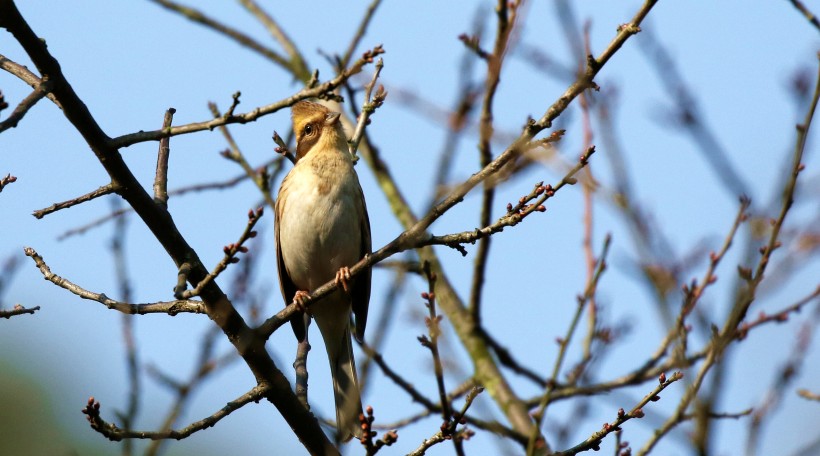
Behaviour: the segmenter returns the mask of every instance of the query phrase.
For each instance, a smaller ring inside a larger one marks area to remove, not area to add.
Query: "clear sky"
[[[702,277],[708,252],[718,248],[736,213],[738,199],[692,140],[669,120],[675,94],[661,82],[646,46],[652,37],[663,46],[696,99],[699,111],[759,211],[773,207],[795,139],[794,125],[804,116],[806,100],[795,101],[790,84],[803,71],[812,85],[817,66],[818,32],[788,2],[660,1],[636,36],[609,62],[596,80],[605,95],[615,97],[614,130],[639,202],[671,242],[674,256],[696,252],[688,277]],[[112,211],[111,196],[36,220],[30,212],[85,193],[107,183],[105,172],[54,104],[42,100],[16,128],[0,134],[0,173],[19,177],[0,196],[0,259],[15,255],[22,263],[0,303],[42,307],[37,314],[0,321],[0,378],[42,388],[62,429],[110,454],[118,449],[90,430],[79,411],[91,394],[100,400],[107,420],[127,402],[120,315],[48,284],[21,250],[33,246],[57,273],[90,290],[118,297],[109,245],[113,223],[61,241],[60,234]],[[70,82],[109,136],[160,128],[165,109],[175,107],[174,125],[209,119],[208,100],[226,110],[235,91],[242,91],[240,112],[285,98],[300,88],[289,75],[256,54],[149,1],[62,2],[31,0],[17,3],[34,30],[45,39]],[[386,105],[375,114],[369,131],[417,214],[428,204],[445,133],[441,119],[411,105],[404,93],[414,93],[437,108],[450,109],[456,99],[463,45],[456,37],[473,31],[477,16],[486,30],[481,46],[489,48],[495,30],[491,2],[387,2],[380,6],[358,52],[381,43],[386,50],[382,80],[389,93]],[[546,377],[557,353],[554,338],[563,335],[585,279],[581,246],[583,205],[580,185],[561,191],[542,213],[494,237],[485,296],[485,320],[501,341]],[[610,324],[630,327],[598,370],[598,378],[614,378],[647,357],[663,337],[653,299],[635,273],[636,250],[624,223],[603,191],[596,201],[595,251],[599,251],[606,232],[614,235],[609,270],[600,283],[599,298]],[[563,92],[571,80],[537,68],[527,49],[536,48],[566,69],[576,65],[552,0],[529,3],[517,50],[507,57],[496,102],[497,153],[508,133],[516,134],[529,115],[538,118]],[[247,182],[231,190],[173,197],[168,204],[178,226],[207,266],[215,264],[244,227],[246,210],[259,204],[259,193]],[[294,2],[268,7],[324,81],[333,73],[324,56],[344,52],[367,2]],[[810,311],[781,325],[762,328],[737,347],[729,366],[729,393],[718,409],[732,413],[760,404]],[[273,407],[263,403],[243,408],[209,430],[172,445],[169,454],[262,454],[273,448],[289,453],[301,448]],[[141,360],[181,379],[190,375],[200,340],[214,325],[203,315],[139,316],[135,331]],[[387,360],[431,396],[436,395],[427,352],[415,339],[424,332],[423,281],[411,280],[399,299],[384,348]],[[172,138],[169,188],[230,179],[242,169],[218,155],[228,145],[217,131]],[[135,302],[169,300],[176,277],[174,265],[138,218],[127,219],[127,246]],[[762,436],[761,454],[790,454],[817,437],[820,408],[791,393]],[[255,384],[242,362],[234,362],[199,389],[180,419],[180,427],[210,414]],[[591,50],[597,55],[642,4],[637,1],[588,0],[572,3],[579,23],[589,22]],[[248,161],[257,166],[273,157],[272,132],[287,133],[290,113],[283,111],[231,130]],[[266,297],[267,314],[281,307],[274,257],[271,211],[260,222],[260,236],[251,247],[261,255],[252,290]],[[402,232],[368,168],[357,165],[370,213],[374,249],[382,246]],[[376,407],[377,420],[388,422],[422,409],[378,372],[363,401]],[[817,287],[820,265],[815,257],[778,290],[769,290],[751,312],[779,310]],[[499,188],[493,215],[498,217],[536,182],[556,183],[563,175],[560,163],[539,164]],[[646,386],[590,400],[593,419],[572,432],[571,442],[578,442],[650,390]],[[210,15],[277,48],[262,27],[236,2],[213,2],[201,8]],[[669,388],[646,421],[626,424],[624,437],[638,449],[684,391],[682,383]],[[809,140],[802,204],[792,213],[794,224],[818,218],[818,158]],[[323,348],[316,342],[311,357],[311,396],[319,413],[331,414],[331,390]],[[431,227],[436,235],[476,228],[480,198],[477,191]],[[167,391],[148,379],[137,428],[157,428],[172,398]],[[702,302],[717,315],[727,308],[740,252],[731,252],[718,275],[720,279]],[[146,189],[152,185],[157,144],[145,142],[121,152]],[[457,291],[468,295],[475,247],[466,258],[447,248],[438,249]],[[475,134],[459,141],[450,180],[455,184],[478,170]],[[570,161],[577,157],[582,145],[581,111],[575,106],[558,121],[568,132],[559,152]],[[749,418],[721,423],[718,454],[739,454],[745,441]],[[447,385],[454,388],[470,371],[455,337],[448,331],[443,349],[452,362]],[[408,452],[438,427],[438,418],[399,432],[399,443],[388,455]],[[293,337],[287,327],[268,342],[279,366],[292,378]],[[607,190],[614,184],[605,138],[596,135],[592,170]],[[820,357],[810,355],[793,386],[819,391]],[[375,272],[370,321],[378,321],[392,274]],[[30,90],[8,73],[0,73],[0,88],[12,107]],[[0,53],[19,63],[30,63],[8,33],[0,32]],[[682,428],[663,441],[656,454],[685,454],[679,445],[689,428]],[[466,444],[469,454],[495,454],[499,449],[480,435]],[[532,385],[516,377],[513,384],[526,396],[538,393]],[[487,396],[476,404],[477,410],[500,416]],[[556,422],[571,409],[564,403],[550,410]],[[428,454],[451,454],[451,445],[440,445]],[[475,62],[472,79],[479,81],[485,67]],[[219,341],[219,353],[233,350],[226,341]],[[231,273],[220,279],[228,289]],[[820,13],[818,2],[805,2]]]

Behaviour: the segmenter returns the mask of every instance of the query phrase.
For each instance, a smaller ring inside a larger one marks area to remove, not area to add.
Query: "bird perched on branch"
[[[340,287],[308,308],[308,312],[315,320],[321,332],[329,358],[334,389],[337,427],[340,439],[347,441],[352,437],[362,438],[360,416],[362,409],[350,334],[351,311],[355,316],[355,337],[361,342],[365,329],[371,285],[371,270],[366,270],[351,278],[349,268],[371,252],[371,238],[369,221],[363,193],[353,163],[339,115],[316,103],[301,101],[292,106],[292,119],[296,140],[296,164],[281,183],[275,209],[275,232],[280,286],[286,305],[292,302],[303,303],[309,293],[334,278]],[[301,342],[307,337],[305,323],[296,317],[292,322],[295,335]]]

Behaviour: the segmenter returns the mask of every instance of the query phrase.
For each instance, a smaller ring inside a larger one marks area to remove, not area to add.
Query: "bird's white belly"
[[[347,186],[357,184],[346,178],[336,187],[323,194],[319,190],[321,177],[303,168],[305,175],[310,174],[310,179],[296,179],[291,182],[285,205],[286,209],[282,211],[279,230],[282,256],[289,275],[299,290],[312,291],[335,277],[336,272],[343,266],[351,266],[358,261],[361,250],[361,230],[356,199],[358,195],[355,187],[352,192]],[[299,163],[304,166],[309,163]]]

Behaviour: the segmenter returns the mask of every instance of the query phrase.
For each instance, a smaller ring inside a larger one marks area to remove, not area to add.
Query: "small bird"
[[[351,310],[355,317],[355,337],[361,342],[365,330],[371,286],[371,270],[363,271],[351,279],[349,268],[371,252],[371,232],[364,196],[354,168],[339,114],[317,103],[301,101],[292,106],[292,119],[296,140],[296,163],[281,183],[275,209],[275,232],[280,288],[286,304],[303,301],[314,290],[333,278],[340,287],[308,308],[308,313],[315,319],[323,338],[329,359],[334,388],[337,428],[340,439],[346,441],[353,437],[361,438],[362,432],[359,416],[362,412],[361,400],[352,348],[350,329]],[[307,337],[303,320],[294,318],[292,324],[297,340],[302,341]]]

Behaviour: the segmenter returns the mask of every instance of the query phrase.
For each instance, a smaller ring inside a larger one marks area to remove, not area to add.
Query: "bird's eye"
[[[310,136],[313,135],[314,131],[313,125],[311,124],[309,124],[305,126],[303,131],[306,136]]]

